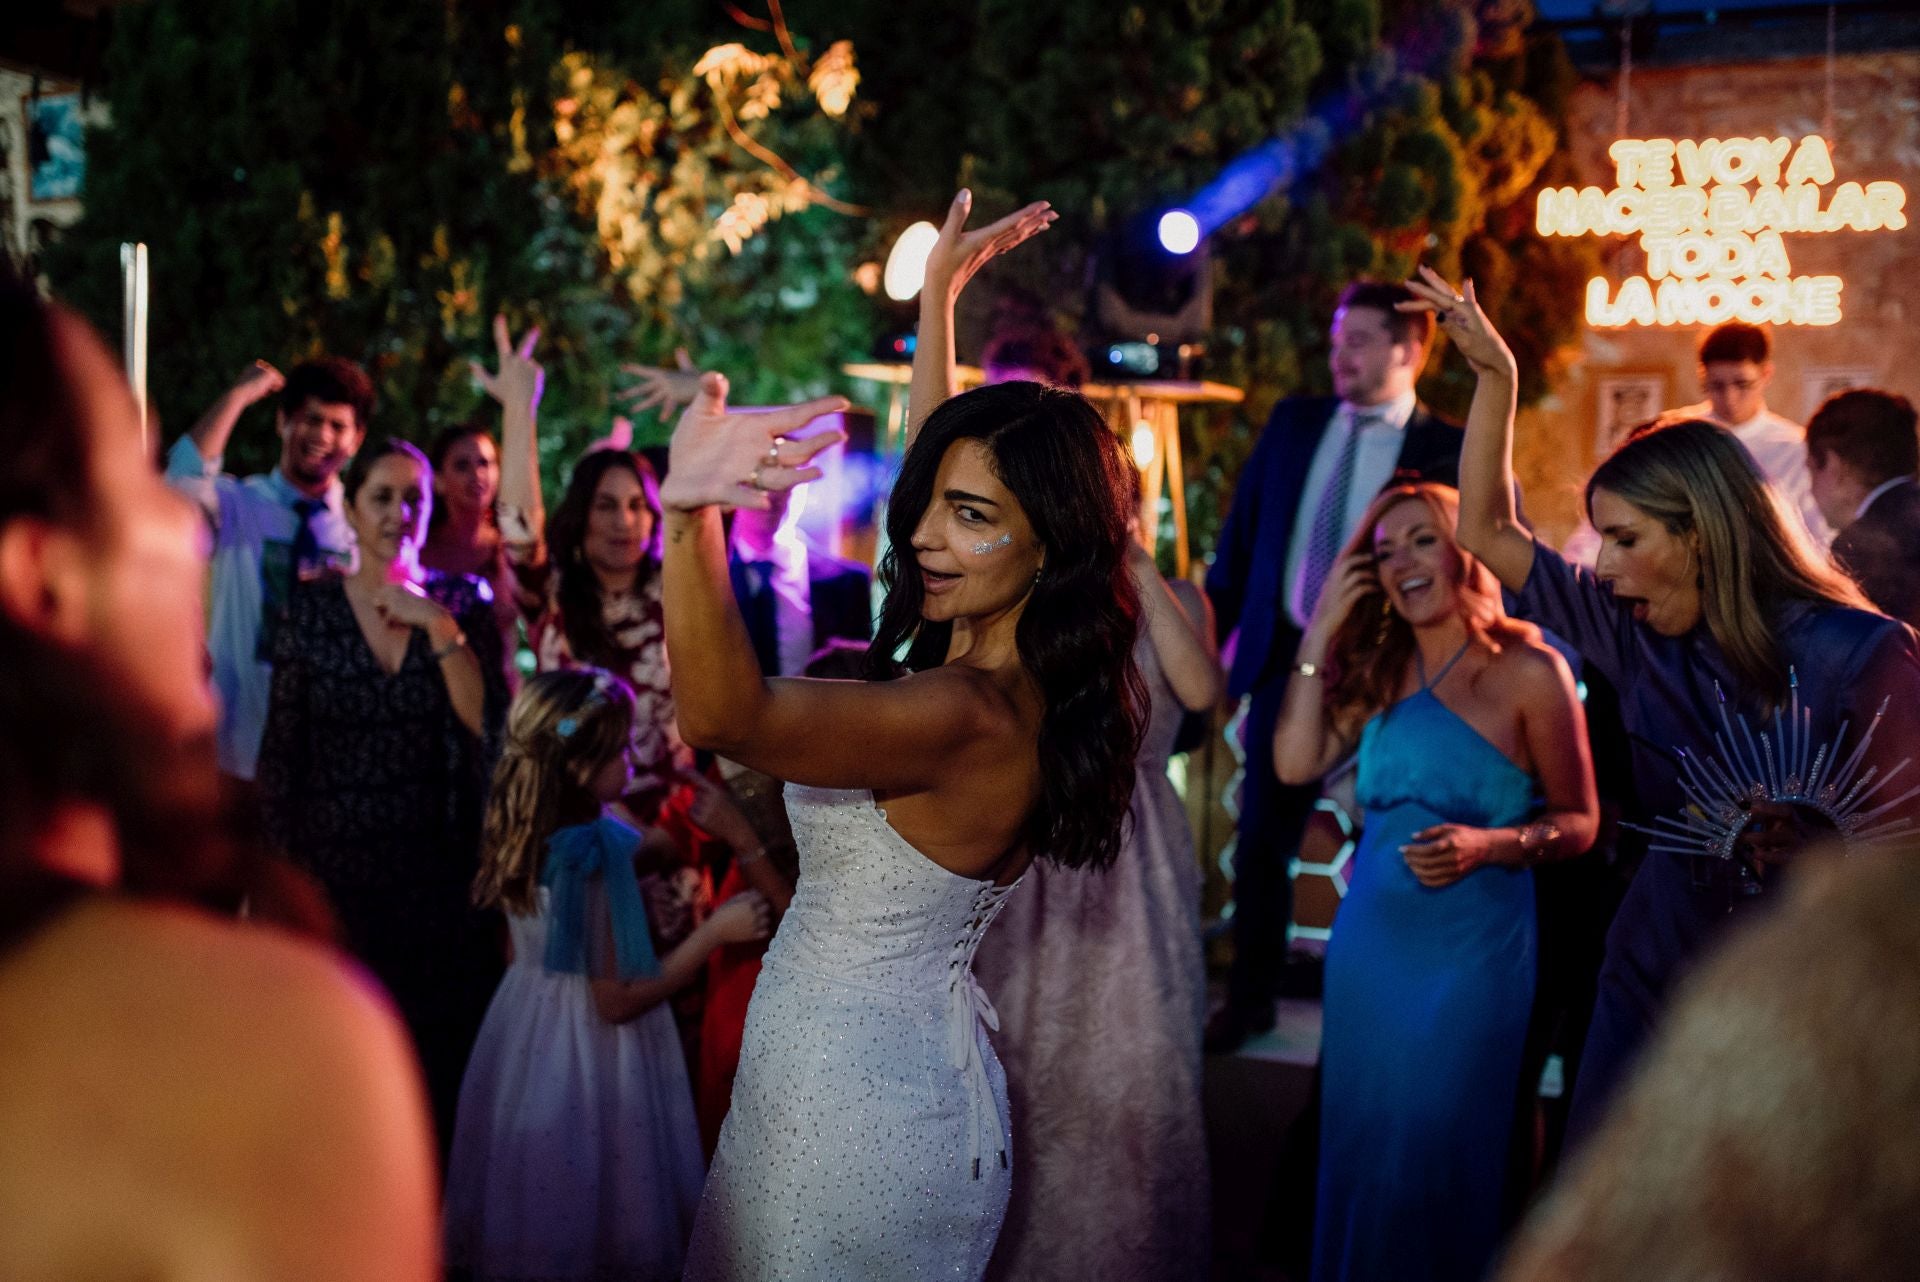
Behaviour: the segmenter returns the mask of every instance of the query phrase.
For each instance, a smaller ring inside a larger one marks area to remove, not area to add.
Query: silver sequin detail
[[[748,1014],[733,1098],[696,1222],[686,1274],[687,1280],[978,1279],[984,1271],[1004,1217],[1009,1187],[1006,1082],[985,1031],[998,1022],[972,974],[973,953],[1012,889],[966,878],[937,866],[896,834],[867,793],[788,786],[787,801],[802,865],[795,896],[767,955]]]

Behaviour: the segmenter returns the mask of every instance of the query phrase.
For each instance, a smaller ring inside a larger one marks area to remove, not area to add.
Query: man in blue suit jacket
[[[1431,312],[1398,313],[1393,304],[1412,298],[1402,285],[1360,282],[1343,292],[1331,326],[1329,361],[1336,397],[1294,397],[1277,404],[1242,474],[1206,580],[1222,642],[1234,633],[1229,696],[1252,696],[1245,727],[1245,776],[1234,859],[1233,960],[1226,1005],[1208,1025],[1209,1050],[1227,1050],[1274,1023],[1273,1003],[1285,957],[1292,891],[1289,870],[1320,789],[1281,785],[1273,769],[1272,740],[1298,643],[1336,549],[1352,535],[1367,505],[1391,482],[1415,479],[1456,483],[1461,431],[1418,405],[1413,387],[1426,358],[1434,327]]]
[[[810,547],[798,527],[799,504],[781,493],[766,511],[743,509],[732,514],[729,556],[732,585],[763,673],[770,676],[801,676],[809,658],[835,640],[871,641],[872,635],[871,573],[864,565],[834,557]]]

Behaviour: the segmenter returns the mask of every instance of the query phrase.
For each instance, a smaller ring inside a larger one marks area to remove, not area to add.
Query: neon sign
[[[1637,236],[1647,258],[1646,274],[1627,277],[1616,289],[1606,277],[1594,277],[1587,285],[1586,320],[1594,328],[1712,324],[1736,319],[1756,324],[1828,326],[1841,320],[1841,276],[1792,274],[1786,235],[1902,230],[1907,224],[1904,188],[1892,181],[1835,183],[1831,151],[1824,138],[1812,134],[1795,143],[1785,138],[1619,140],[1608,149],[1615,168],[1615,187],[1551,188],[1539,192],[1535,226],[1542,236]]]

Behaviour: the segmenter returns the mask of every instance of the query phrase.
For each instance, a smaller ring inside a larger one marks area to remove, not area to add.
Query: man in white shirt
[[[219,699],[218,755],[221,772],[239,780],[252,781],[266,719],[271,677],[272,634],[285,613],[295,583],[349,562],[355,542],[344,517],[339,473],[363,441],[375,396],[367,374],[350,360],[329,357],[296,366],[284,377],[268,363],[256,361],[168,452],[167,483],[199,505],[211,528],[211,612],[208,634],[213,683]],[[230,435],[248,406],[277,394],[276,427],[283,443],[279,464],[273,471],[241,479],[223,473],[222,462]]]
[[[1729,322],[1713,328],[1703,339],[1698,350],[1699,378],[1708,400],[1667,412],[1662,420],[1705,419],[1727,428],[1742,442],[1788,507],[1799,512],[1809,532],[1823,551],[1831,545],[1834,535],[1812,495],[1807,468],[1806,438],[1803,427],[1767,408],[1765,394],[1774,374],[1769,335],[1763,328],[1739,322]]]

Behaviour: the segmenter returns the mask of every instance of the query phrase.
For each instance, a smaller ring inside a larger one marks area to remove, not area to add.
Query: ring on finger
[[[765,489],[761,481],[762,466],[756,465],[746,480],[746,485],[757,490]]]

